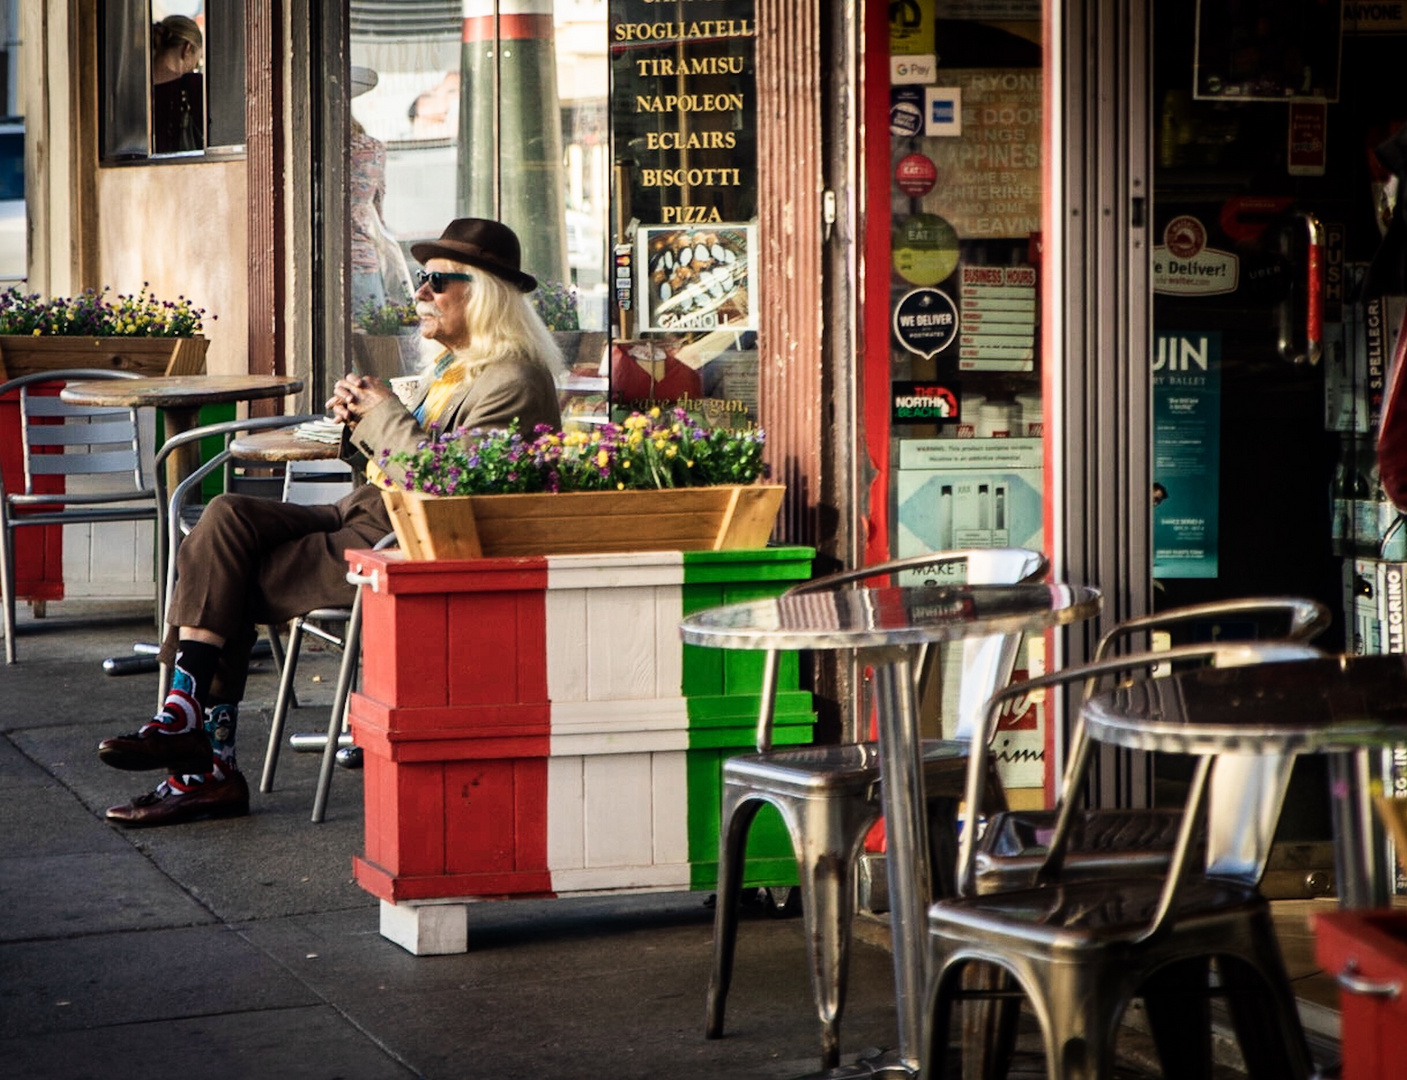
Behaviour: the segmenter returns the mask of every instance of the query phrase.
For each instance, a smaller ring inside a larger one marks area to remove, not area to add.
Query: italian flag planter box
[[[365,852],[353,861],[357,882],[382,901],[382,933],[416,953],[462,951],[466,946],[463,903],[474,899],[712,888],[716,882],[722,759],[752,749],[762,669],[762,653],[683,646],[677,624],[695,610],[777,594],[811,575],[812,548],[410,561],[396,551],[348,553],[349,562],[363,577],[363,688],[351,698],[350,719],[355,741],[364,750]],[[785,830],[770,809],[752,829],[747,881],[761,886],[794,883],[795,867]],[[797,658],[788,655],[779,674],[775,738],[778,744],[811,742],[815,717],[809,693],[799,690]]]

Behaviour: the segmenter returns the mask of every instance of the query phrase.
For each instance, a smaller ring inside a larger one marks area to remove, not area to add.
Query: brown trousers
[[[226,640],[210,693],[217,701],[242,701],[250,654],[260,625],[281,623],[319,607],[351,606],[356,590],[346,582],[346,550],[371,547],[392,529],[378,489],[368,483],[331,505],[302,506],[262,497],[224,494],[213,499],[177,551],[177,580],[167,613],[168,628],[159,659],[169,665],[174,661],[179,626],[199,627],[221,635]]]

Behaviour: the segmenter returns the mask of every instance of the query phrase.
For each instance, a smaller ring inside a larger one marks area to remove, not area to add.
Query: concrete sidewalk
[[[94,751],[100,738],[131,730],[154,711],[156,676],[108,677],[100,662],[152,637],[149,605],[53,605],[43,621],[22,615],[18,664],[0,672],[0,1077],[110,1080],[167,1075],[208,1080],[315,1077],[366,1080],[420,1076],[444,1080],[486,1077],[784,1078],[816,1070],[818,1032],[809,1001],[802,922],[753,912],[742,925],[726,1038],[707,1042],[702,1033],[713,926],[703,893],[488,903],[470,908],[470,953],[417,959],[378,935],[378,903],[352,881],[350,864],[362,838],[361,775],[337,770],[326,823],[309,823],[318,757],[284,751],[274,794],[253,793],[251,817],[129,832],[105,824],[103,810],[155,785],[158,774],[121,773],[99,764]],[[846,1054],[893,1042],[892,972],[889,952],[863,933],[855,944],[842,1040]],[[277,681],[266,660],[241,711],[239,742],[243,770],[256,789]],[[305,648],[293,730],[325,729],[337,658]]]

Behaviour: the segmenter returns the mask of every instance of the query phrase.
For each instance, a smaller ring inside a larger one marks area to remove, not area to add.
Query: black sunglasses
[[[465,273],[443,272],[429,272],[422,270],[417,272],[418,287],[423,286],[428,282],[433,293],[438,294],[444,293],[447,287],[446,282],[454,280],[470,282],[474,280],[472,275]]]

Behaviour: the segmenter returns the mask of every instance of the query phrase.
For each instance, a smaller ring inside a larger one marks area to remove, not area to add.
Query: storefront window
[[[753,62],[754,0],[443,0],[394,6],[354,0],[350,10],[351,103],[349,284],[354,351],[363,370],[386,376],[413,373],[423,359],[407,305],[416,266],[409,249],[460,216],[493,217],[513,226],[523,243],[524,268],[539,279],[538,307],[562,344],[568,370],[562,381],[564,418],[570,423],[599,423],[636,409],[680,403],[714,424],[747,425],[757,420],[756,93]]]
[[[888,326],[888,353],[868,360],[866,393],[887,391],[888,441],[870,434],[872,455],[889,463],[889,555],[906,556],[968,548],[1020,547],[1044,552],[1044,409],[1040,342],[1043,95],[1041,4],[1035,0],[931,0],[889,5],[888,86],[889,124],[887,143],[891,238],[888,289],[871,296],[871,317]],[[1004,721],[993,749],[1007,789],[1039,788],[1044,781],[1045,707],[1034,702]],[[959,655],[954,650],[943,656],[941,734],[951,737],[958,719]],[[1042,637],[1027,639],[1017,662],[1018,674],[1039,672],[1044,662]],[[914,584],[936,581],[930,573],[916,569],[905,576]]]
[[[746,426],[757,422],[757,335],[759,304],[757,257],[757,146],[753,0],[674,1],[612,0],[610,18],[611,107],[614,165],[611,396],[615,413],[679,403],[715,426]]]
[[[606,239],[609,191],[607,34],[605,0],[443,0],[394,6],[353,0],[350,19],[352,118],[349,164],[352,240],[349,271],[355,349],[366,371],[382,375],[411,374],[420,364],[419,344],[406,306],[417,265],[409,251],[414,242],[439,236],[451,219],[469,216],[497,218],[512,226],[522,240],[524,268],[542,283],[535,300],[576,373],[587,372],[591,381],[572,385],[604,402],[605,386],[601,371],[607,322]]]
[[[243,149],[245,123],[245,48],[243,3],[214,5],[208,12],[204,0],[117,0],[100,6],[101,156],[105,162],[202,156],[208,153]]]

